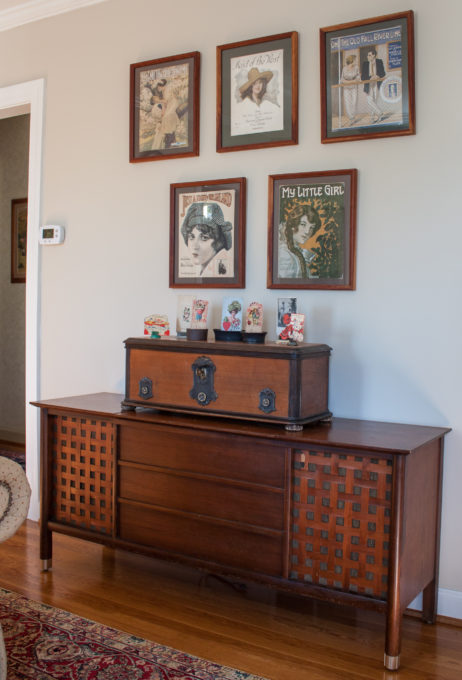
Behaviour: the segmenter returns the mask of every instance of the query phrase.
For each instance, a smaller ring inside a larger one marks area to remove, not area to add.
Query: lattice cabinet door
[[[393,462],[391,458],[347,453],[342,454],[326,450],[294,450],[292,460],[292,478],[291,523],[289,557],[289,579],[386,600],[387,596]]]
[[[109,421],[78,416],[57,415],[52,418],[51,437],[52,480],[53,495],[52,499],[51,518],[58,522],[110,536],[113,534],[113,481],[116,439],[116,426]]]

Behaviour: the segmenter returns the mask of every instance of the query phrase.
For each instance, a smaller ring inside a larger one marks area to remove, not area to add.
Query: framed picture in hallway
[[[325,143],[415,134],[414,23],[414,16],[412,10],[385,16],[347,23],[320,29],[321,75],[321,141]]]
[[[357,169],[339,170],[275,175],[269,176],[268,257],[268,276],[267,287],[276,289],[355,290],[355,277]]]
[[[193,52],[175,56],[132,64],[130,68],[130,162],[149,161],[199,155],[199,82],[200,52]]]
[[[298,143],[298,32],[291,32],[224,45],[217,47],[217,152],[223,152],[296,144]]]
[[[239,178],[170,184],[170,287],[219,288],[245,288],[245,221],[246,199],[246,178]]]
[[[26,266],[27,244],[27,214],[28,198],[23,198],[19,199],[13,199],[11,203],[11,283],[26,283]]]

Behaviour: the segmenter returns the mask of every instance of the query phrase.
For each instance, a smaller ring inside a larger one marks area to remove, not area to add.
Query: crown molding
[[[50,17],[59,14],[79,9],[85,6],[91,5],[107,1],[105,0],[29,0],[29,1],[4,10],[0,11],[0,31],[5,31],[27,23]]]

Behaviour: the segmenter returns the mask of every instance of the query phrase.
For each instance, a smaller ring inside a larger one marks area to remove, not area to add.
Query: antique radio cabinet
[[[175,338],[156,339],[146,338],[130,338],[125,341],[126,351],[126,392],[122,405],[125,410],[141,406],[171,411],[206,414],[239,419],[263,421],[285,424],[286,429],[302,429],[304,424],[331,418],[328,408],[328,387],[330,347],[324,344],[302,344],[291,346],[274,343],[260,344],[249,344],[242,342],[223,342],[191,341]]]

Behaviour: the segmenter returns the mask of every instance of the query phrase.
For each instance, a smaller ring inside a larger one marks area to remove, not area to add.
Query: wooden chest
[[[239,342],[190,341],[176,338],[153,339],[149,338],[130,338],[125,341],[126,351],[126,388],[122,408],[127,409],[140,406],[165,410],[271,422],[284,424],[287,429],[301,429],[304,424],[332,417],[328,407],[328,384],[330,347],[324,344],[304,344],[290,346],[273,343],[255,345]]]

